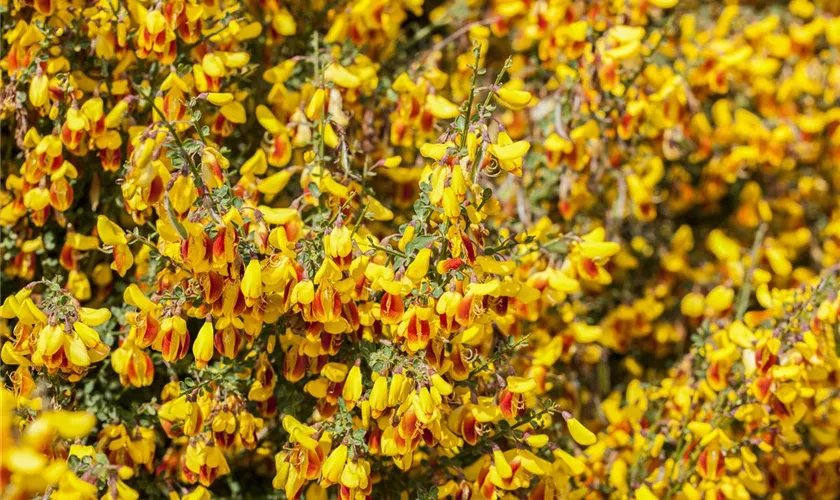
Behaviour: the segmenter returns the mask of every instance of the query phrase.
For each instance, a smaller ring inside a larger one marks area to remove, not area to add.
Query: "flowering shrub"
[[[840,482],[840,1],[749,2],[744,6],[661,0],[400,0],[294,1],[186,0],[3,0],[2,117],[2,394],[0,480],[3,499],[273,498],[636,499],[836,498]]]

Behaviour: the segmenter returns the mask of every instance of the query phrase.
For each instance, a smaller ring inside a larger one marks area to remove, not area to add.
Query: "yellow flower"
[[[344,381],[344,385],[342,391],[342,396],[349,409],[353,408],[360,397],[362,393],[362,377],[359,365],[358,363],[352,367]]]
[[[195,363],[198,368],[204,368],[213,356],[214,346],[214,335],[213,326],[211,321],[205,321],[204,325],[201,328],[192,346],[192,351],[195,358]]]
[[[434,94],[430,94],[426,96],[426,106],[434,117],[440,119],[451,119],[457,117],[460,113],[460,111],[456,105],[444,97]]]
[[[241,289],[246,301],[250,305],[255,303],[263,296],[263,286],[261,266],[258,259],[252,259],[246,267],[241,284]]]
[[[323,470],[321,478],[322,487],[329,487],[330,485],[338,483],[341,479],[344,468],[347,462],[348,452],[347,445],[341,444],[332,451],[323,464]]]
[[[531,93],[526,91],[510,89],[502,86],[495,94],[497,99],[506,107],[510,109],[517,110],[522,109],[530,103],[532,99]]]
[[[587,446],[597,443],[597,437],[576,419],[564,411],[563,415],[571,435],[574,440],[581,445]]]
[[[217,106],[223,106],[233,102],[234,98],[233,94],[225,92],[225,93],[210,92],[207,95],[206,99],[213,104]]]

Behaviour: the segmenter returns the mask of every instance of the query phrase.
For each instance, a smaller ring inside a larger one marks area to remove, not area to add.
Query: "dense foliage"
[[[2,0],[2,194],[2,388],[0,482],[2,499],[287,498],[745,500],[751,498],[836,498],[840,482],[840,1],[682,2],[675,0],[288,0]]]

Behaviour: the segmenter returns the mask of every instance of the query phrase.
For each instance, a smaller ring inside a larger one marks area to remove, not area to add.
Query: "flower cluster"
[[[141,1],[3,0],[2,118],[2,359],[4,371],[0,497],[111,500],[241,498],[676,499],[833,498],[840,487],[840,7],[833,1],[795,0],[786,6],[684,5],[674,0],[614,1],[548,0],[265,2],[169,0]]]
[[[47,489],[51,490],[51,498],[63,499],[84,498],[98,498],[97,492],[104,487],[117,492],[116,496],[109,492],[100,498],[109,500],[124,499],[138,500],[139,495],[122,480],[133,476],[131,469],[111,466],[93,447],[80,444],[66,445],[70,441],[85,437],[96,426],[96,419],[85,411],[43,410],[44,402],[41,397],[28,398],[16,395],[4,388],[0,394],[2,401],[2,420],[0,426],[0,442],[3,446],[3,454],[0,463],[3,473],[4,498],[32,498]]]

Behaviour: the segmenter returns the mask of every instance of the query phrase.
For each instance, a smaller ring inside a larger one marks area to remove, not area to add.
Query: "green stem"
[[[742,320],[745,314],[749,304],[749,300],[752,293],[752,278],[756,268],[757,268],[758,254],[768,227],[766,223],[762,223],[757,230],[750,254],[751,258],[750,267],[743,277],[744,281],[740,290],[737,302],[736,315],[736,320]]]
[[[505,63],[495,79],[494,84],[489,90],[484,101],[479,107],[479,120],[486,118],[485,113],[492,97],[501,84],[502,79],[512,64],[512,57],[508,57]],[[476,175],[478,166],[483,162],[483,154],[481,159],[472,163],[470,171],[470,181],[474,184],[477,180]],[[465,126],[465,132],[462,137],[461,151],[465,146],[469,123],[469,110],[468,113],[468,120]],[[476,69],[474,74],[473,89],[475,85],[475,75],[479,71]],[[471,97],[472,100],[472,92]]]
[[[390,248],[379,245],[369,242],[368,245],[372,248],[386,253],[393,256],[407,259],[408,258],[406,254],[400,251]]]
[[[127,233],[129,237],[133,239],[142,243],[143,245],[148,247],[159,255],[165,258],[166,260],[182,270],[188,273],[193,274],[190,270],[180,263],[161,253],[159,249],[152,242],[146,238],[138,234],[134,233]]]
[[[513,430],[530,423],[537,419],[543,415],[551,412],[555,409],[551,408],[546,408],[542,410],[527,418],[522,419],[516,422],[510,429]]]
[[[477,42],[474,46],[473,51],[475,58],[473,69],[473,74],[468,102],[467,103],[465,119],[461,134],[461,143],[459,149],[459,153],[465,149],[467,140],[467,134],[469,130],[472,107],[476,91],[477,80],[479,75],[480,53],[480,46]]]
[[[324,138],[325,122],[324,109],[318,110],[318,120],[317,124],[318,130],[318,139],[317,143],[318,153],[318,158],[320,169],[320,175],[323,176],[324,166]],[[316,30],[313,34],[314,66],[315,73],[314,78],[317,86],[326,92],[323,80],[320,63],[320,53],[319,34]]]
[[[163,112],[157,106],[154,101],[154,97],[151,88],[148,94],[143,95],[140,86],[135,86],[135,89],[139,92],[146,98],[155,112],[160,116],[160,120],[166,126],[183,156],[188,163],[193,173],[196,178],[196,182],[201,186],[203,185],[200,168],[195,162],[191,155],[189,155],[174,125],[168,120]]]
[[[501,359],[504,355],[513,351],[520,346],[527,343],[529,336],[526,335],[514,343],[504,347],[489,357],[479,366],[470,371],[469,378],[477,374],[493,363]]]
[[[366,203],[362,208],[360,213],[355,223],[351,232],[351,237],[356,234],[357,231],[366,213],[370,203]]]

